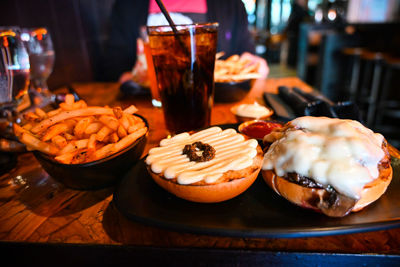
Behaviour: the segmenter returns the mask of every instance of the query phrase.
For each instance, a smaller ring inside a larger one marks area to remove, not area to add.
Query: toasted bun
[[[167,179],[161,174],[154,173],[148,165],[147,168],[151,176],[156,183],[167,191],[175,195],[180,198],[195,202],[206,203],[211,203],[225,201],[237,196],[249,188],[256,179],[260,171],[262,163],[263,157],[262,149],[258,145],[257,150],[257,154],[253,161],[252,165],[242,170],[225,172],[221,178],[215,184],[204,184],[204,183],[188,185],[177,184],[176,179]]]
[[[270,170],[262,170],[262,175],[266,183],[277,193],[291,202],[299,206],[322,212],[330,216],[334,216],[334,214],[327,214],[326,211],[321,211],[317,205],[315,199],[322,199],[326,190],[322,189],[304,187],[298,184],[293,183],[282,177],[276,175],[274,171]],[[375,201],[383,195],[392,179],[392,169],[389,163],[387,168],[381,167],[378,178],[364,186],[359,200],[355,204],[351,211],[358,211]]]

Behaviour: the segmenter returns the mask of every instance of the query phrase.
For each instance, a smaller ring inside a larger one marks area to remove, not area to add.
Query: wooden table
[[[112,201],[113,188],[90,192],[71,190],[56,182],[44,172],[30,152],[19,155],[17,167],[0,177],[0,251],[9,253],[8,255],[18,255],[20,250],[31,256],[25,262],[42,262],[49,263],[58,257],[63,257],[62,261],[66,263],[78,259],[82,262],[97,260],[102,263],[125,260],[129,263],[133,255],[142,259],[149,257],[155,262],[163,263],[168,259],[181,259],[180,263],[191,262],[189,255],[199,256],[198,261],[213,260],[218,255],[226,255],[225,262],[257,263],[271,256],[273,260],[278,256],[286,255],[289,260],[292,254],[287,252],[296,252],[296,257],[303,257],[298,252],[313,253],[349,253],[400,254],[400,229],[344,235],[304,238],[242,238],[209,236],[169,231],[133,222],[124,217],[115,207]],[[149,138],[144,154],[166,136],[162,110],[152,107],[148,96],[121,99],[117,84],[102,83],[74,84],[79,95],[91,105],[122,105],[135,104],[138,108],[140,114],[147,118],[150,126]],[[270,79],[266,81],[257,81],[248,95],[242,102],[262,101],[261,96],[262,91],[276,92],[278,85],[298,86],[306,90],[311,89],[299,79],[293,78]],[[212,112],[212,124],[234,123],[235,119],[229,108],[237,103],[220,104],[216,103]],[[24,258],[17,258],[24,263]],[[71,257],[64,255],[72,253]],[[255,259],[248,256],[255,255]]]

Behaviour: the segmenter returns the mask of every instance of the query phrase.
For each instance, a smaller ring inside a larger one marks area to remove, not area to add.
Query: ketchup
[[[262,121],[257,121],[246,126],[242,129],[242,133],[250,137],[258,139],[263,139],[264,136],[268,134],[274,129],[283,126],[279,123]]]

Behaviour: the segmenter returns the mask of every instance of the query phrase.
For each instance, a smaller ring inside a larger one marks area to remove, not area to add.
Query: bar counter
[[[372,255],[400,255],[400,228],[371,232],[303,238],[248,238],[200,235],[188,233],[171,231],[134,222],[123,216],[113,204],[113,188],[94,191],[77,191],[66,188],[51,178],[40,166],[31,153],[19,154],[17,166],[8,173],[0,177],[0,248],[4,255],[15,258],[16,262],[37,263],[43,261],[48,264],[53,259],[66,263],[73,263],[75,259],[86,263],[95,258],[98,263],[123,262],[132,259],[149,257],[149,263],[169,263],[173,262],[182,264],[191,262],[189,255],[195,257],[192,262],[214,261],[219,255],[225,258],[217,260],[221,265],[232,263],[263,263],[268,259],[276,263],[277,256],[284,256],[289,260],[294,254],[299,260],[303,259],[303,264],[307,263],[307,255],[319,255],[358,254],[368,257]],[[72,84],[78,94],[90,105],[119,105],[125,107],[132,103],[139,109],[138,113],[148,120],[150,127],[149,137],[143,156],[165,136],[165,127],[162,109],[152,107],[149,96],[130,97],[122,99],[118,85],[113,83],[90,83],[86,84]],[[251,103],[255,100],[262,102],[262,91],[276,92],[278,85],[297,86],[305,90],[310,90],[309,86],[297,78],[289,77],[256,82],[250,92],[242,102]],[[235,103],[215,103],[212,112],[211,124],[236,123],[235,117],[229,110]],[[22,250],[26,259],[18,258]],[[397,150],[391,149],[392,153],[399,155]],[[400,259],[396,256],[389,263]]]

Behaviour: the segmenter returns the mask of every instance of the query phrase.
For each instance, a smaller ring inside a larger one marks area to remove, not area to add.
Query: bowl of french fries
[[[223,51],[216,54],[216,59],[214,73],[215,88],[214,99],[217,102],[234,102],[242,100],[247,95],[251,88],[253,81],[261,77],[262,76],[258,73],[259,63],[257,62],[253,62],[247,58],[242,57],[236,54],[224,59],[220,58],[224,55]]]
[[[13,124],[14,133],[21,143],[25,144],[27,149],[31,151],[44,169],[49,175],[67,187],[79,190],[94,190],[112,186],[140,159],[147,141],[148,129],[148,124],[145,118],[134,113],[138,110],[132,105],[124,109],[120,107],[112,107],[88,106],[83,100],[75,101],[73,95],[67,95],[65,101],[61,103],[58,109],[47,112],[40,109],[24,114],[25,123],[21,125]]]

